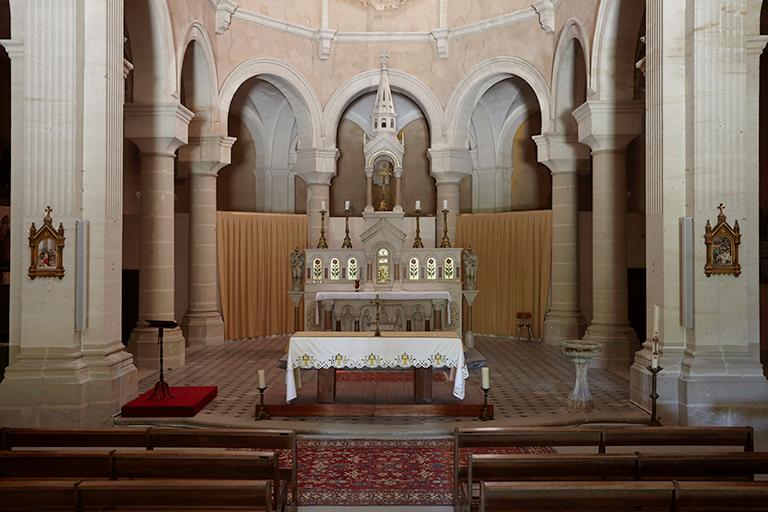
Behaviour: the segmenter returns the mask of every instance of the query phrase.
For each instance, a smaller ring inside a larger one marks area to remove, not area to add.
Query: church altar
[[[333,307],[343,312],[348,305],[356,309],[378,298],[383,301],[393,301],[397,303],[416,301],[424,301],[431,302],[441,316],[444,311],[448,319],[452,318],[452,298],[450,292],[438,290],[425,290],[423,291],[384,291],[380,292],[370,291],[357,292],[341,291],[320,291],[315,294],[315,315],[316,323],[320,325],[320,315],[321,303],[327,304],[329,301]],[[403,318],[398,323],[396,315],[393,328],[388,330],[404,331],[408,330],[407,325],[403,325]],[[368,330],[370,326],[358,324],[356,329],[350,329],[355,331]],[[388,318],[383,321],[385,327],[390,323]],[[363,304],[355,304],[359,301],[363,301]],[[412,309],[410,317],[414,317]],[[444,303],[433,301],[445,301]]]
[[[360,370],[382,368],[393,369],[429,369],[430,376],[426,381],[431,387],[431,368],[452,368],[457,370],[451,373],[454,377],[453,395],[457,398],[463,400],[465,395],[465,381],[469,376],[464,357],[463,346],[460,338],[449,333],[384,333],[380,338],[367,333],[341,332],[299,332],[290,338],[288,351],[286,371],[286,402],[290,402],[297,397],[297,382],[295,370],[307,369],[330,370],[347,368]],[[413,386],[418,386],[418,382],[415,378]]]

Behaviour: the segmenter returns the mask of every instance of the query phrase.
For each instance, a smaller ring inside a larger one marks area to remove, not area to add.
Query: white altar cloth
[[[392,291],[372,292],[368,291],[358,292],[338,292],[334,291],[324,292],[316,292],[315,299],[315,323],[320,324],[320,302],[324,300],[374,300],[378,296],[382,301],[391,300],[423,300],[442,299],[447,301],[447,308],[448,318],[451,319],[451,294],[447,291]]]
[[[286,370],[286,402],[290,402],[297,397],[295,369],[311,369],[350,368],[354,369],[375,368],[456,368],[454,380],[453,395],[457,398],[463,400],[465,395],[465,380],[470,376],[465,363],[462,340],[454,336],[431,336],[429,332],[420,337],[418,332],[408,336],[388,334],[382,337],[366,336],[353,336],[357,333],[333,333],[339,336],[329,336],[323,333],[308,333],[290,337]]]

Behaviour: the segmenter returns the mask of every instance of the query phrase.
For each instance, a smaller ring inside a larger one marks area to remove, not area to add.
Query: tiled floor
[[[572,363],[556,348],[537,342],[518,341],[508,338],[476,337],[476,349],[484,355],[491,370],[492,384],[490,400],[495,406],[495,424],[541,425],[592,422],[641,422],[647,415],[628,401],[629,384],[626,379],[606,370],[589,369],[589,382],[597,410],[589,415],[568,413],[564,405],[573,385],[575,374]],[[282,387],[285,370],[278,365],[287,345],[287,337],[266,338],[230,341],[221,346],[208,348],[189,355],[183,368],[167,372],[166,378],[171,385],[214,385],[219,387],[218,397],[194,418],[193,423],[236,426],[253,425],[254,406],[258,398],[255,382],[257,369],[265,368],[268,386]],[[479,420],[448,418],[306,418],[276,419],[267,423],[290,422],[307,427],[313,424],[316,432],[330,431],[330,423],[345,423],[355,427],[357,433],[362,425],[385,427],[403,425],[430,427],[453,427],[458,422],[473,422]],[[142,377],[140,385],[142,391],[151,388],[157,377],[155,372]],[[479,370],[472,370],[470,379],[479,379]]]

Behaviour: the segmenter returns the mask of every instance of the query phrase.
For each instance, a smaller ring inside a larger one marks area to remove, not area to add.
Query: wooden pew
[[[0,480],[0,512],[19,512],[23,511],[36,512],[63,511],[72,511],[76,509],[77,497],[77,481],[70,481],[58,480],[54,481],[36,480]]]
[[[118,507],[122,510],[146,511],[151,510],[194,510],[198,509],[237,510],[273,510],[271,503],[271,481],[233,480],[221,481],[159,480],[123,480],[121,481],[84,481],[79,486],[79,511],[112,510]]]
[[[680,482],[676,491],[676,504],[679,511],[684,512],[729,512],[733,511],[746,512],[765,512],[768,508],[768,482],[718,482],[714,484],[710,482]]]
[[[53,429],[19,428],[5,427],[0,432],[0,449],[5,450],[32,448],[74,448],[97,447],[107,448],[136,447],[145,448],[150,446],[149,428],[120,428],[98,429]]]
[[[648,446],[683,446],[740,448],[747,452],[754,451],[754,435],[752,427],[685,427],[672,426],[668,427],[630,427],[604,428],[599,453],[605,453],[609,447]]]
[[[550,512],[566,510],[591,512],[597,510],[626,511],[636,507],[645,510],[662,510],[671,511],[674,503],[674,493],[675,485],[671,482],[636,482],[481,482],[480,508],[481,512],[508,512],[533,511]]]
[[[78,451],[74,450],[56,451],[23,450],[25,451],[10,451],[0,452],[0,479],[36,479],[40,480],[60,478],[69,480],[88,478],[96,478],[105,479],[114,478],[113,467],[112,451]]]

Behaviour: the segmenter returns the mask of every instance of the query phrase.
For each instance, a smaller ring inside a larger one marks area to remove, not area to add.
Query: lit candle
[[[651,365],[652,369],[657,369],[659,366],[659,357],[658,353],[654,352],[651,357]]]
[[[350,202],[349,200],[345,200],[345,210],[349,210],[350,208]]]
[[[444,199],[443,202],[443,210],[447,210],[448,208],[448,200]]]
[[[258,379],[258,389],[262,389],[266,388],[265,371],[263,369],[259,369],[257,373]]]
[[[482,389],[490,389],[490,381],[489,368],[484,366],[481,370],[481,381],[482,379],[481,385]]]
[[[321,209],[323,212],[326,208],[326,204],[324,200],[322,201],[321,202]]]
[[[421,205],[420,200],[416,200],[415,203],[415,208],[416,210],[420,210],[421,209]]]
[[[653,334],[654,336],[658,335],[659,329],[659,317],[660,309],[658,305],[654,305],[653,316]]]

